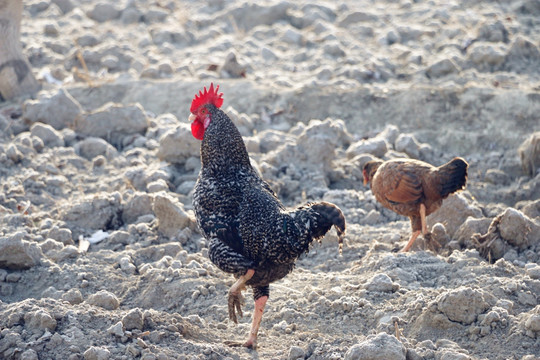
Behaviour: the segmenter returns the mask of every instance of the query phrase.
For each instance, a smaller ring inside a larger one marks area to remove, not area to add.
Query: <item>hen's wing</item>
[[[402,172],[394,174],[395,178],[392,185],[386,190],[384,195],[389,202],[396,203],[413,203],[419,201],[423,194],[422,182],[419,175],[414,172],[408,171],[410,172]]]

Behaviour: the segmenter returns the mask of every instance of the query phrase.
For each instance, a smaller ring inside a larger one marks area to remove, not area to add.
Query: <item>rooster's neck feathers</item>
[[[201,159],[203,170],[214,170],[226,174],[228,170],[237,171],[239,167],[246,167],[251,169],[251,163],[242,137],[240,133],[229,117],[222,111],[215,106],[211,105],[207,105],[211,115],[211,120],[210,124],[206,130],[201,146]]]

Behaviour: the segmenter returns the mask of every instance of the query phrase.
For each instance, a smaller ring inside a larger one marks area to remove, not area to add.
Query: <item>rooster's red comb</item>
[[[223,103],[223,93],[218,93],[219,85],[216,86],[215,90],[212,82],[208,91],[204,86],[204,93],[201,91],[199,91],[199,94],[194,97],[191,105],[190,112],[193,113],[202,105],[210,103],[219,108],[220,108]]]

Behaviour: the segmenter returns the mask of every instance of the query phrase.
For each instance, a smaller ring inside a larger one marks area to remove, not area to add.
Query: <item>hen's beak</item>
[[[195,115],[192,113],[191,113],[188,118],[189,121],[192,122],[196,119],[196,115]]]
[[[369,183],[368,182],[367,178],[364,177],[363,181],[363,185],[365,186]]]

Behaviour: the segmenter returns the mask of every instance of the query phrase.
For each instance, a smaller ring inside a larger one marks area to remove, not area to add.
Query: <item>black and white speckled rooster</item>
[[[218,268],[235,276],[237,280],[229,290],[228,307],[230,319],[237,323],[237,313],[242,317],[243,298],[241,292],[247,286],[252,286],[255,303],[252,326],[248,339],[245,343],[231,342],[227,344],[255,348],[257,343],[257,336],[265,305],[269,295],[269,284],[284,277],[293,270],[295,261],[301,254],[308,251],[311,242],[321,238],[335,225],[337,231],[340,251],[346,227],[344,215],[338,207],[326,202],[309,203],[291,210],[285,208],[267,183],[261,179],[251,165],[249,157],[241,135],[231,120],[220,108],[223,102],[222,93],[218,94],[219,85],[214,90],[213,83],[207,91],[206,87],[194,97],[191,106],[192,135],[202,141],[201,150],[202,167],[194,191],[193,203],[198,224],[208,242],[210,259]]]

